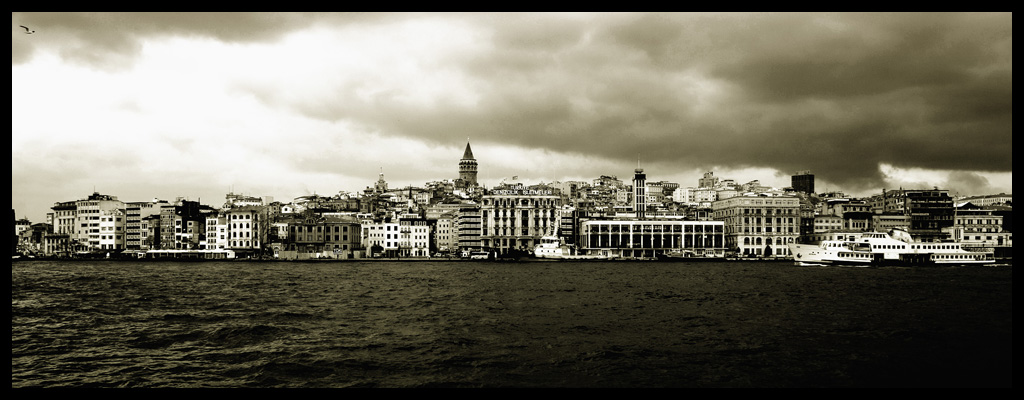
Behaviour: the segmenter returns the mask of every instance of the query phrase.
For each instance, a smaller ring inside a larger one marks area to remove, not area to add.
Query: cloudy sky
[[[392,188],[457,177],[458,164],[468,139],[479,164],[479,180],[488,187],[515,176],[525,184],[615,175],[628,181],[639,161],[649,178],[693,186],[707,170],[719,177],[785,188],[796,171],[809,169],[816,177],[816,191],[840,190],[852,195],[871,195],[885,188],[942,188],[958,194],[1012,193],[1012,14],[696,13],[425,13],[403,14],[290,13],[224,14],[166,13],[16,13],[12,13],[12,201],[17,217],[40,223],[54,202],[81,199],[95,191],[127,201],[186,198],[219,207],[228,191],[288,201],[300,195],[362,191],[382,172]]]

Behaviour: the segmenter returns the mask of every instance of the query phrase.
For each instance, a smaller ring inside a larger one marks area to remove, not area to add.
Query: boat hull
[[[691,256],[687,256],[666,254],[662,254],[657,257],[660,261],[687,262],[706,262],[725,261],[728,260],[724,257],[709,257]]]
[[[842,248],[828,248],[817,245],[801,244],[790,244],[789,247],[795,264],[803,266],[916,266],[941,265],[981,265],[994,263],[994,259],[982,259],[967,257],[960,254],[906,252],[880,252],[849,250]],[[955,255],[960,257],[951,257]]]

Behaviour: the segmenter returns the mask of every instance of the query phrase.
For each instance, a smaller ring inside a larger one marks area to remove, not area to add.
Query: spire
[[[465,159],[474,159],[474,157],[471,149],[470,144],[467,137],[467,143],[464,154],[462,158]]]

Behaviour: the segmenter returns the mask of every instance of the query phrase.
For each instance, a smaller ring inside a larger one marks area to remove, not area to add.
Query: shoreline
[[[595,259],[555,259],[530,257],[512,258],[500,258],[484,260],[454,257],[450,258],[429,257],[387,258],[383,257],[371,258],[320,258],[298,259],[262,258],[215,258],[181,257],[142,258],[128,257],[21,257],[12,259],[12,263],[42,261],[85,262],[107,261],[112,262],[180,262],[185,263],[222,262],[273,263],[281,262],[288,263],[338,263],[361,262],[485,262],[508,263],[552,263],[565,262],[612,263],[654,262],[663,263],[689,263],[696,264],[720,262],[741,263],[757,262],[764,263],[794,263],[793,259],[777,258],[734,257],[714,258],[674,259],[643,258]],[[1013,266],[1012,258],[994,260],[993,264],[979,264],[976,266]],[[974,264],[941,264],[937,265],[920,265],[925,267],[936,266],[973,266]]]

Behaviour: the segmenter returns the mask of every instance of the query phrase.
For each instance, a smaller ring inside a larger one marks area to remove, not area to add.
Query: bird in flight
[[[35,31],[28,28],[28,27],[22,25],[18,25],[23,28],[24,28],[26,32],[25,33],[27,34],[31,34],[35,32]]]

